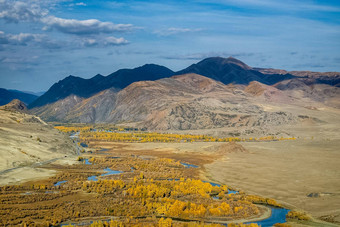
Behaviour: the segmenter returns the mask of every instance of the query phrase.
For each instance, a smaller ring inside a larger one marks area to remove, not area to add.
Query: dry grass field
[[[16,183],[48,176],[49,176],[55,172],[34,168],[42,165],[62,159],[68,158],[75,159],[75,144],[69,139],[67,135],[60,132],[48,125],[37,117],[32,115],[12,111],[0,110],[0,185],[12,184]]]
[[[179,157],[186,155],[186,160],[189,161],[192,156],[192,162],[198,164],[204,164],[204,169],[203,176],[212,181],[225,184],[239,190],[245,191],[247,193],[259,195],[275,199],[289,207],[307,212],[315,218],[336,223],[340,223],[340,181],[339,183],[340,176],[339,163],[340,155],[339,151],[340,141],[338,140],[326,141],[297,140],[293,141],[255,142],[247,142],[239,143],[247,150],[239,149],[228,149],[229,146],[222,143],[217,143],[167,144],[166,149],[164,144],[157,143],[139,144],[132,144],[128,146],[129,149],[138,150],[144,153],[164,155],[163,153],[173,153],[168,156]],[[206,157],[205,162],[197,160],[195,153],[200,157],[203,153]]]
[[[264,143],[241,143],[250,152],[246,153],[229,153],[225,159],[216,161],[205,166],[208,174],[214,177],[214,179],[250,193],[271,197],[293,208],[303,209],[315,217],[340,223],[340,190],[339,152],[340,140],[324,142],[284,141]]]

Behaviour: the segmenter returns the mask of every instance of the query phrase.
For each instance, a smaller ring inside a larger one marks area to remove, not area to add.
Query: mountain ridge
[[[39,107],[59,100],[67,97],[72,94],[80,97],[87,98],[101,91],[105,90],[109,88],[114,88],[117,90],[123,89],[125,87],[134,82],[144,80],[153,80],[160,79],[164,77],[170,77],[173,73],[173,71],[165,67],[154,64],[145,64],[145,65],[132,69],[121,69],[107,76],[103,76],[99,74],[91,78],[87,79],[70,75],[62,80],[60,80],[51,87],[46,93],[41,96],[34,102],[29,105],[29,108]]]
[[[264,134],[278,127],[303,123],[317,124],[321,121],[310,112],[303,114],[307,109],[313,110],[334,108],[340,110],[340,88],[336,86],[339,74],[324,74],[300,72],[295,75],[272,69],[266,70],[262,73],[234,58],[218,58],[205,59],[186,68],[181,75],[161,66],[149,64],[133,69],[122,69],[106,77],[99,74],[92,78],[86,80],[79,77],[70,76],[52,86],[46,94],[53,93],[53,86],[57,87],[64,97],[53,97],[57,100],[29,110],[47,121],[78,123],[102,123],[123,124],[151,130],[194,130],[226,128],[237,131],[252,132],[255,128]],[[135,78],[136,72],[141,73]],[[146,77],[150,80],[140,80]],[[93,91],[90,96],[88,90]],[[125,80],[118,81],[119,77]],[[76,81],[81,81],[78,85]],[[86,86],[91,86],[86,90]],[[85,94],[81,94],[84,90]]]
[[[273,85],[281,81],[299,78],[304,78],[309,84],[314,83],[323,83],[335,86],[340,86],[340,74],[333,73],[336,76],[330,76],[330,74],[304,71],[298,72],[294,71],[290,72],[283,70],[258,68],[254,68],[235,58],[210,57],[205,59],[182,70],[175,72],[163,66],[152,64],[146,64],[142,66],[131,69],[120,69],[106,76],[99,74],[91,78],[87,79],[70,75],[54,84],[49,90],[29,105],[29,109],[52,103],[67,97],[72,94],[83,98],[88,98],[97,93],[110,88],[114,88],[118,91],[135,82],[148,80],[152,81],[177,75],[194,73],[199,74],[223,83],[228,84],[232,83],[236,84],[247,85],[254,80],[269,85]]]
[[[38,96],[20,91],[16,90],[12,90],[3,88],[0,88],[0,106],[5,105],[9,103],[14,99],[18,99],[25,103],[26,105],[30,103],[31,103],[38,98]]]
[[[164,131],[171,130],[208,130],[224,128],[249,133],[255,131],[254,127],[262,133],[277,133],[272,128],[303,123],[306,119],[312,122],[321,122],[316,118],[303,113],[307,110],[304,106],[311,106],[315,109],[329,107],[340,108],[340,104],[337,100],[340,95],[340,88],[324,84],[310,86],[306,84],[300,85],[296,88],[290,87],[303,82],[294,79],[283,81],[274,85],[268,85],[255,81],[247,85],[230,84],[226,85],[219,81],[200,75],[191,73],[191,74],[178,75],[153,81],[141,81],[133,83],[118,92],[111,88],[100,92],[86,99],[72,95],[62,100],[32,110],[36,114],[48,121],[54,121],[74,123],[99,123],[126,124],[133,127]],[[298,109],[299,114],[289,111],[292,109]],[[288,106],[287,110],[281,106]]]

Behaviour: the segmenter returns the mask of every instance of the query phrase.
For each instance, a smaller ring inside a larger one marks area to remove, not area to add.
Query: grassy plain
[[[274,198],[292,207],[304,210],[311,214],[315,217],[334,222],[340,224],[340,186],[339,155],[340,140],[328,141],[298,141],[281,141],[265,143],[240,143],[250,152],[246,153],[230,153],[224,160],[217,160],[213,163],[205,165],[207,172],[219,181],[236,187],[247,192]]]
[[[208,180],[226,184],[231,187],[249,193],[273,198],[286,205],[291,208],[308,212],[315,218],[332,222],[336,224],[340,224],[340,186],[339,155],[340,140],[310,140],[277,141],[269,142],[241,142],[243,149],[238,146],[232,148],[224,143],[216,143],[212,142],[204,143],[185,143],[167,144],[166,148],[160,143],[134,144],[129,144],[129,149],[138,150],[143,153],[166,153],[171,157],[170,152],[174,158],[186,155],[189,162],[191,155],[193,163],[204,164],[204,168],[201,174]],[[194,153],[203,155],[207,158],[203,160],[197,160]],[[327,223],[322,223],[318,226],[323,226]]]

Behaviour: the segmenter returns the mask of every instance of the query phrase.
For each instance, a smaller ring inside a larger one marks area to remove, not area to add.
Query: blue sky
[[[268,67],[292,70],[329,71],[340,71],[340,1],[283,0],[247,0],[147,1],[136,0],[122,1],[91,0],[87,1],[59,0],[19,0],[0,0],[0,72],[1,80],[0,87],[30,91],[43,91],[48,89],[52,84],[69,75],[90,78],[98,73],[107,75],[121,68],[133,68],[148,63],[154,63],[166,66],[175,71],[182,69],[204,58],[214,56],[235,57],[254,67]]]

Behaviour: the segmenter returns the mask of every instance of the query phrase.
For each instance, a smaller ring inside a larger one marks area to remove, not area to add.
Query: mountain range
[[[175,72],[163,66],[149,64],[133,69],[122,69],[105,77],[98,75],[90,79],[86,79],[70,76],[53,85],[46,93],[29,105],[30,111],[48,121],[87,123],[106,123],[123,124],[153,130],[193,130],[227,128],[250,133],[254,127],[265,132],[276,127],[302,123],[307,121],[316,123],[323,121],[309,111],[324,108],[340,108],[340,73],[292,72],[274,69],[253,68],[234,58],[227,58],[215,57],[205,59],[183,70]]]
[[[29,93],[16,90],[9,90],[2,88],[0,88],[0,106],[10,103],[13,99],[19,99],[26,104],[29,104],[36,100],[38,97],[37,95],[31,94]]]
[[[62,80],[55,84],[43,95],[29,105],[30,108],[42,106],[46,104],[54,102],[67,97],[72,94],[77,96],[86,98],[99,92],[109,88],[113,88],[117,90],[123,89],[130,84],[134,82],[146,80],[155,80],[172,76],[174,72],[166,67],[153,64],[146,64],[146,65],[132,69],[122,69],[115,72],[105,77],[99,74],[89,79],[85,79],[77,77],[71,75]]]
[[[226,84],[241,84],[246,85],[253,81],[257,81],[264,84],[271,85],[284,80],[302,78],[309,83],[321,83],[339,86],[340,82],[340,77],[339,73],[329,73],[301,72],[297,71],[293,72],[288,72],[284,70],[253,68],[249,66],[237,59],[231,57],[227,58],[217,57],[212,57],[203,60],[180,71],[175,72],[163,66],[152,64],[147,64],[143,66],[132,69],[121,69],[107,76],[103,76],[99,74],[89,79],[85,79],[73,76],[69,76],[55,84],[44,94],[29,105],[29,108],[37,107],[58,101],[71,95],[75,95],[83,98],[87,98],[99,92],[110,88],[118,91],[135,82],[148,80],[152,81],[164,78],[168,78],[174,75],[180,75],[190,73],[196,73]]]

